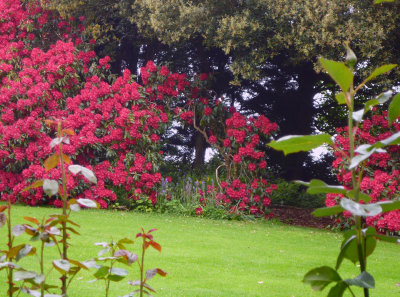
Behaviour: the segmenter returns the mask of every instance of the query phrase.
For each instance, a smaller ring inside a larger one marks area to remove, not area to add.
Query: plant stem
[[[357,247],[358,257],[360,264],[360,269],[362,274],[366,269],[366,259],[364,256],[364,252],[362,247],[364,239],[362,235],[361,224],[361,216],[355,216],[355,224],[357,240]],[[355,137],[353,129],[353,121],[354,99],[354,94],[347,94],[350,103],[349,108],[348,123],[348,127],[350,150],[350,160],[354,158],[355,154]],[[359,185],[358,178],[356,174],[356,170],[354,167],[351,171],[352,181],[352,185],[354,192],[354,196],[355,202],[359,203]],[[366,288],[364,288],[364,296],[369,297],[369,290]]]
[[[44,276],[44,241],[42,241],[41,246],[40,264],[40,270],[42,275]],[[44,287],[45,281],[43,281],[43,282],[40,287],[41,287],[41,296],[43,297],[44,295]]]
[[[142,251],[141,263],[140,268],[140,297],[143,297],[143,290],[144,282],[143,284],[144,278],[144,273],[143,275],[144,269],[144,263],[145,249],[145,245],[146,241],[145,238],[143,238]]]
[[[12,229],[11,226],[12,226],[11,221],[11,201],[12,200],[8,199],[8,216],[7,220],[8,234],[8,249],[9,251],[12,249],[13,243]],[[9,267],[8,272],[8,281],[9,287],[8,292],[8,296],[11,297],[13,296],[13,267]],[[8,259],[9,262],[12,262],[12,259]]]
[[[67,260],[67,251],[68,247],[67,242],[67,221],[66,223],[67,215],[67,200],[66,177],[63,157],[62,144],[62,140],[59,145],[60,155],[60,163],[62,174],[62,182],[63,194],[62,192],[63,207],[62,212],[63,216],[62,225],[62,241],[63,249],[62,254],[61,256],[63,260]],[[67,276],[66,274],[61,277],[62,285],[61,289],[62,293],[62,294],[66,296],[67,288]],[[61,128],[61,123],[59,120],[58,125],[58,137],[60,138],[62,137]]]

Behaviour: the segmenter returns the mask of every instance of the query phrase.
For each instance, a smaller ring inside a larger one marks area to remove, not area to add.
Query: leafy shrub
[[[277,186],[276,190],[272,192],[271,197],[271,204],[277,206],[285,205],[286,206],[292,206],[302,208],[316,208],[324,206],[324,200],[325,196],[322,194],[316,194],[314,195],[307,193],[306,188],[304,186],[294,182],[289,182],[282,180],[276,182]]]

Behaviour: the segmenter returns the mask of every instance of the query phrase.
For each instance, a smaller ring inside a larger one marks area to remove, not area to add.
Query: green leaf
[[[36,248],[35,248],[30,245],[26,244],[23,248],[19,250],[17,256],[16,255],[16,260],[17,262],[24,257],[28,255],[32,255],[35,254],[36,250]]]
[[[354,243],[356,239],[356,235],[351,235],[348,239],[346,236],[342,244],[341,250],[338,256],[335,269],[338,270],[344,258],[346,258],[350,260],[354,263],[356,262],[358,258],[356,249],[353,248],[357,246]]]
[[[322,208],[317,209],[311,213],[316,217],[321,217],[335,215],[340,213],[344,211],[344,210],[341,206],[337,205],[337,206]]]
[[[400,93],[396,94],[392,100],[392,101],[389,106],[388,111],[389,124],[393,123],[400,115]]]
[[[94,275],[97,279],[104,279],[106,275],[107,276],[109,271],[109,267],[105,266],[103,266],[99,268]]]
[[[371,289],[375,287],[375,281],[372,275],[365,271],[363,271],[360,275],[353,279],[348,279],[344,280],[345,283],[363,288]]]
[[[322,181],[317,179],[312,179],[308,185],[308,190],[306,191],[310,194],[329,193],[337,193],[346,194],[346,189],[342,186],[335,186],[329,185]]]
[[[48,171],[56,167],[58,164],[60,156],[56,153],[48,157],[44,162],[44,166],[46,170],[47,171]]]
[[[331,77],[340,87],[345,94],[349,89],[353,81],[353,74],[351,70],[342,62],[338,62],[322,58],[319,59],[323,67]]]
[[[373,107],[377,105],[382,104],[388,101],[392,96],[393,92],[391,91],[387,91],[385,92],[380,94],[377,98],[368,100],[365,104],[364,107],[364,112],[366,112],[370,110]]]
[[[61,272],[60,273],[65,275],[70,269],[70,265],[69,261],[64,259],[59,259],[61,260],[55,260],[52,262],[54,267],[57,271]]]
[[[341,281],[341,277],[339,275],[333,268],[326,266],[322,266],[309,271],[304,277],[303,282],[307,284],[311,285],[312,289],[317,291],[321,291],[322,290],[328,285],[332,282],[337,282]]]
[[[123,279],[128,275],[128,271],[122,268],[111,268],[110,273],[107,278],[108,279],[115,282],[119,281]]]
[[[380,141],[373,144],[371,145],[375,148],[380,148],[389,145],[396,145],[400,144],[400,130],[389,137],[385,139]]]
[[[79,205],[84,206],[88,208],[100,208],[100,206],[96,201],[89,199],[80,198],[76,200],[79,204]]]
[[[388,64],[379,67],[372,72],[364,82],[365,83],[375,78],[380,75],[390,71],[394,68],[397,67],[397,64]]]
[[[380,240],[392,243],[400,243],[400,237],[396,237],[388,236],[380,234],[376,234],[375,236]]]
[[[388,3],[396,1],[394,0],[375,0],[374,4],[378,4],[387,2]]]
[[[371,201],[372,198],[368,195],[364,193],[360,192],[358,192],[358,196],[360,200],[362,200],[367,203],[367,202]],[[345,196],[349,198],[355,199],[355,191],[353,190],[351,190],[347,192]]]
[[[54,180],[45,179],[43,182],[43,191],[50,197],[58,193],[59,187],[58,181]]]
[[[345,291],[348,287],[348,285],[346,283],[342,282],[338,282],[336,285],[331,288],[329,292],[327,297],[342,297]]]
[[[41,187],[43,184],[43,180],[36,180],[34,183],[24,188],[22,191],[26,191],[33,188]]]
[[[268,145],[269,146],[276,150],[283,151],[285,155],[302,151],[308,151],[318,147],[324,144],[333,144],[330,134],[319,134],[317,135],[308,135],[304,136],[300,135],[291,135],[285,136],[275,141],[271,141]]]
[[[335,98],[339,105],[346,104],[345,95],[343,92],[339,92],[341,93],[337,93],[335,96]]]
[[[68,168],[68,169],[71,173],[76,174],[80,173],[91,182],[95,184],[97,184],[97,179],[94,174],[91,170],[79,165],[70,165]]]
[[[29,279],[33,279],[38,275],[35,272],[31,271],[19,270],[14,272],[14,281],[17,281]]]
[[[382,212],[387,212],[395,210],[400,209],[400,201],[382,201],[377,203],[382,208]]]
[[[340,202],[341,206],[348,211],[350,211],[353,215],[366,217],[370,217],[375,216],[382,212],[382,208],[380,205],[376,204],[360,204],[346,198],[342,198]]]

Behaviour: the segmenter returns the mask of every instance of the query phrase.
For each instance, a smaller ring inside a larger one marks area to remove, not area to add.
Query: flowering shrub
[[[267,174],[266,170],[267,166],[264,153],[260,147],[278,127],[276,123],[271,123],[265,116],[249,117],[242,115],[233,107],[228,108],[222,99],[214,97],[207,92],[201,82],[207,78],[203,73],[198,82],[198,86],[191,90],[190,98],[182,108],[176,108],[175,112],[183,122],[191,125],[204,136],[206,140],[223,158],[224,164],[220,166],[225,168],[225,176],[221,182],[217,169],[216,177],[219,189],[215,197],[217,203],[228,207],[230,212],[237,212],[260,216],[264,214],[271,201],[269,196],[276,186],[268,183],[265,178]],[[201,214],[201,204],[196,214]]]
[[[89,186],[82,182],[81,177],[71,177],[67,184],[68,190],[76,197],[83,197],[96,200],[103,208],[116,199],[115,194],[107,188],[111,186],[123,187],[127,190],[135,187],[135,195],[144,195],[156,202],[156,185],[161,181],[161,174],[157,172],[155,164],[159,163],[159,136],[168,118],[162,107],[156,104],[143,87],[136,83],[128,70],[110,84],[106,80],[109,57],[98,60],[89,43],[85,43],[76,35],[83,31],[80,25],[76,31],[69,23],[50,12],[42,10],[38,2],[23,6],[19,1],[11,0],[1,2],[0,22],[0,79],[0,174],[2,199],[15,201],[18,194],[20,200],[31,205],[49,202],[40,188],[20,193],[26,185],[37,179],[59,178],[61,173],[58,167],[46,172],[39,166],[50,152],[48,145],[52,131],[45,125],[44,118],[62,118],[64,127],[71,130],[70,143],[65,145],[65,152],[74,161],[93,170],[100,179],[97,187]],[[52,37],[44,27],[56,24],[63,39],[51,44]],[[52,199],[50,203],[60,207],[61,201]],[[45,45],[37,47],[40,38]]]
[[[141,84],[135,82],[128,69],[116,80],[108,73],[110,57],[98,59],[92,48],[93,41],[86,42],[81,19],[62,20],[57,14],[42,9],[38,0],[22,5],[18,0],[8,0],[1,3],[0,46],[0,171],[2,200],[18,200],[31,205],[46,203],[61,207],[61,200],[48,200],[39,187],[21,192],[26,185],[38,179],[59,179],[61,174],[59,166],[47,172],[40,166],[51,150],[47,145],[54,133],[45,123],[44,119],[62,119],[64,128],[71,131],[70,142],[65,144],[65,154],[71,157],[72,161],[93,170],[99,181],[96,187],[84,183],[82,177],[70,176],[67,183],[67,190],[76,197],[96,200],[104,209],[117,198],[110,188],[115,187],[131,192],[130,198],[136,201],[149,198],[153,205],[157,202],[157,187],[162,183],[158,167],[162,159],[160,136],[174,115],[183,122],[194,126],[225,159],[226,179],[218,183],[220,191],[219,201],[233,210],[262,215],[270,202],[268,195],[275,188],[264,180],[266,165],[263,152],[258,148],[278,126],[263,116],[245,117],[209,94],[204,87],[207,75],[203,74],[191,81],[183,74],[172,73],[164,66],[158,68],[152,61],[140,70]]]
[[[400,195],[400,145],[392,145],[384,151],[378,152],[371,155],[366,164],[364,170],[364,176],[360,183],[360,188],[362,192],[370,196],[373,203],[380,201],[392,200]],[[400,122],[395,122],[389,127],[387,111],[382,112],[378,109],[374,109],[371,116],[363,121],[355,134],[357,146],[364,144],[372,144],[387,138],[395,133],[400,131]],[[348,155],[349,146],[348,135],[348,128],[337,128],[338,134],[335,139],[335,145],[343,152],[335,151],[336,160],[333,163],[333,168],[339,182],[343,184],[347,189],[351,188],[351,173],[347,170],[348,166],[343,157],[342,152]],[[374,226],[382,233],[388,232],[397,234],[400,230],[400,211],[397,210],[379,214],[376,216],[366,218],[365,223],[370,226]],[[337,217],[336,222],[342,228],[352,225],[354,222],[349,212],[344,212],[343,215]],[[326,206],[330,207],[338,204],[344,195],[331,193],[326,196]]]

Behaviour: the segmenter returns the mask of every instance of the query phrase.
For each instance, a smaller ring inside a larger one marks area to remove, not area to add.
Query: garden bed
[[[334,219],[327,217],[318,218],[313,216],[312,213],[315,209],[307,209],[288,206],[272,206],[271,211],[275,218],[285,224],[298,226],[319,228],[320,229],[325,229],[330,227],[334,224]]]

